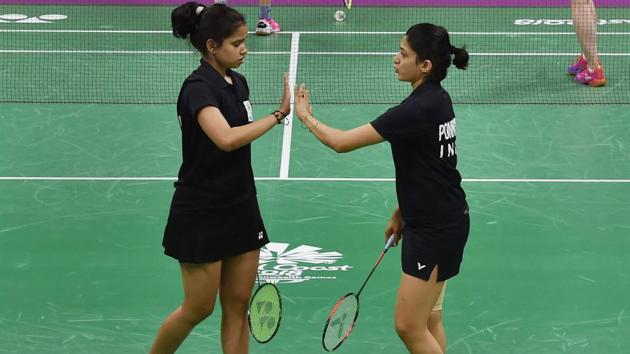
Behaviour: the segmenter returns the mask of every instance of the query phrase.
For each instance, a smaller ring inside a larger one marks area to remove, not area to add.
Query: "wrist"
[[[277,110],[271,113],[275,117],[277,125],[278,124],[282,124],[284,119],[286,118],[286,114],[279,110]]]
[[[311,130],[316,127],[321,123],[311,115],[310,114],[306,116],[306,119],[308,123],[307,125],[309,130]]]

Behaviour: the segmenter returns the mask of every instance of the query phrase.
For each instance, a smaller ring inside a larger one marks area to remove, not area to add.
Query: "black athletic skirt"
[[[171,207],[163,239],[164,253],[183,263],[204,263],[215,262],[260,248],[269,242],[268,236],[261,217],[257,198],[254,196],[246,201],[235,206],[224,208],[218,208],[201,212],[180,212]]]
[[[458,274],[462,260],[464,250],[468,237],[470,226],[469,212],[467,208],[460,216],[449,222],[425,227],[410,227],[406,225],[403,231],[401,258],[403,273],[428,281],[434,268],[438,265],[438,281],[444,281]]]

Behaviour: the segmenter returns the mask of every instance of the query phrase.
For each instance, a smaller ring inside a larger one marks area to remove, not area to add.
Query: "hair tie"
[[[457,50],[457,48],[456,47],[451,45],[449,51],[450,54],[455,54]]]
[[[204,6],[198,6],[196,9],[196,14],[198,17],[205,8]]]

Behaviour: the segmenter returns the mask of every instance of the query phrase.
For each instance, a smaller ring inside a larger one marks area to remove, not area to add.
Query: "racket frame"
[[[350,335],[354,328],[359,315],[360,307],[360,301],[358,295],[352,292],[350,292],[339,299],[335,304],[331,310],[326,322],[324,328],[322,335],[322,345],[324,349],[328,352],[334,351],[341,346]],[[328,332],[329,326],[330,321],[343,301],[345,301],[349,296],[355,297],[357,303],[357,307],[352,323],[350,327],[335,347],[330,349],[326,347],[325,341],[326,333]]]
[[[332,308],[325,325],[324,330],[322,336],[322,345],[326,351],[331,352],[337,349],[350,335],[355,326],[359,313],[359,297],[364,288],[371,277],[380,264],[385,255],[394,242],[395,237],[392,233],[388,239],[385,246],[381,252],[378,259],[368,275],[364,281],[361,287],[357,293],[350,292],[339,299]],[[348,331],[341,340],[334,348],[329,350],[324,343],[324,339],[328,329],[329,322],[333,315],[336,311],[340,304],[349,296],[355,296],[357,303],[357,310],[355,316],[353,320],[352,325]]]
[[[250,333],[255,340],[259,343],[263,344],[267,343],[273,339],[277,333],[280,327],[282,316],[282,301],[279,290],[275,284],[270,283],[260,284],[259,282],[258,287],[251,297],[250,302],[248,308],[248,322]],[[275,291],[278,296],[279,316],[276,325],[276,327],[272,335],[266,340],[262,341],[257,338],[252,329],[251,315],[252,307],[255,298],[259,291],[268,286],[273,287]]]

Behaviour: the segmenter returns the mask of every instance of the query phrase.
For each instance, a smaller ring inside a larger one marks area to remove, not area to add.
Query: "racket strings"
[[[281,318],[281,301],[279,293],[276,287],[271,284],[265,284],[257,290],[252,299],[250,305],[249,316],[250,326],[250,330],[255,340],[262,343],[268,342],[276,333],[279,327]]]
[[[350,334],[354,326],[357,316],[359,307],[358,298],[352,294],[340,300],[331,311],[324,335],[323,342],[325,349],[330,351],[339,346]]]

